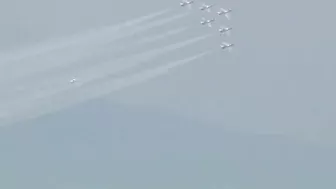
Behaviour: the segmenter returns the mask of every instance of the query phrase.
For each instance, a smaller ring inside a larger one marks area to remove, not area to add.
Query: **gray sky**
[[[223,5],[218,1],[206,2],[233,8],[232,22],[220,17],[214,28],[201,27],[199,23],[201,16],[212,18],[216,13],[202,14],[197,10],[190,11],[190,15],[159,27],[150,28],[152,21],[159,23],[166,19],[187,11],[177,6],[179,1],[144,1],[129,7],[130,2],[92,1],[28,1],[16,0],[0,4],[0,42],[0,59],[12,52],[32,50],[31,46],[42,43],[42,49],[54,47],[56,39],[65,38],[64,45],[76,37],[81,43],[16,61],[1,61],[1,113],[9,113],[11,120],[24,120],[21,124],[8,125],[0,130],[0,163],[0,188],[53,188],[57,189],[86,188],[227,188],[332,188],[336,185],[334,179],[335,137],[335,91],[332,86],[335,80],[332,53],[335,29],[332,24],[334,12],[332,2],[276,1],[229,1]],[[101,29],[129,20],[163,10],[173,8],[171,12],[147,22],[149,31],[136,32],[139,26],[131,26],[116,33]],[[231,55],[220,51],[219,46],[222,39],[215,31],[221,24],[233,27],[232,36],[224,40],[237,44]],[[171,69],[184,59],[198,55],[206,50],[212,50],[212,54],[194,61],[178,69]],[[72,88],[67,82],[73,73],[89,84]],[[185,45],[185,41],[207,34],[214,34],[207,39]],[[92,33],[93,39],[82,44],[87,35],[78,35],[90,29],[97,29]],[[164,37],[164,33],[185,27],[186,30]],[[133,67],[115,75],[111,74],[124,67]],[[118,37],[126,34],[131,36],[115,41]],[[27,121],[23,119],[31,116],[39,118]]]
[[[7,128],[2,131],[0,139],[3,152],[1,157],[2,177],[4,179],[1,183],[2,187],[11,188],[65,188],[69,187],[82,188],[195,188],[215,187],[223,188],[227,185],[237,188],[301,188],[334,187],[334,164],[335,154],[326,148],[316,147],[302,143],[280,136],[253,135],[246,133],[238,133],[227,130],[220,125],[208,124],[184,118],[173,113],[152,109],[126,106],[116,103],[110,103],[105,100],[95,100],[50,116],[14,127]]]

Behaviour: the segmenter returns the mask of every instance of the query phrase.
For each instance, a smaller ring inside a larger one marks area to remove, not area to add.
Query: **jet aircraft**
[[[206,11],[205,10],[208,12],[211,12],[211,8],[215,5],[214,4],[206,5],[207,4],[202,4],[202,6],[198,8],[202,11]]]
[[[232,30],[232,27],[222,27],[218,30],[220,33],[221,34],[225,34],[230,35],[230,30]]]
[[[191,4],[195,3],[194,2],[194,0],[183,0],[180,4],[181,7],[188,6],[188,8],[191,8]]]
[[[70,80],[70,83],[74,83],[78,80],[75,78],[74,78]]]
[[[220,11],[217,12],[218,15],[223,15],[224,13],[224,17],[225,15],[227,19],[230,20],[230,16],[231,18],[230,14],[232,11],[232,9],[228,9],[220,8]]]
[[[222,42],[221,46],[220,44],[221,49],[225,50],[226,49],[230,50],[228,51],[231,52],[234,45],[235,44],[230,43]]]
[[[210,24],[216,20],[214,18],[206,20],[205,18],[202,18],[202,21],[201,19],[200,24],[205,25],[206,24],[210,27],[212,27],[212,24]]]

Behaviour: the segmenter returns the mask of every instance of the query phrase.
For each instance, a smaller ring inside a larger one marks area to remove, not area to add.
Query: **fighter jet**
[[[211,12],[211,8],[215,5],[214,4],[206,5],[207,4],[202,4],[202,6],[198,8],[202,11],[206,11],[205,10],[208,12]]]
[[[182,7],[188,6],[189,10],[191,8],[191,4],[195,3],[194,2],[194,0],[188,0],[190,1],[186,0],[183,0],[180,4],[181,8]]]
[[[205,25],[206,24],[210,27],[212,27],[212,24],[210,24],[216,20],[214,18],[206,20],[205,18],[202,18],[202,21],[201,19],[200,24]]]
[[[72,79],[68,82],[73,83],[74,83],[78,80],[75,78]]]
[[[230,30],[232,30],[232,27],[222,27],[218,30],[220,33],[221,34],[225,34],[229,36],[230,34]]]
[[[220,44],[221,49],[224,49],[222,50],[228,49],[229,52],[231,52],[234,45],[235,44],[225,43],[227,42],[222,42],[221,46]]]
[[[232,9],[228,9],[220,8],[220,11],[216,13],[219,15],[223,15],[224,14],[229,21],[231,16],[230,15],[230,14],[232,11]]]

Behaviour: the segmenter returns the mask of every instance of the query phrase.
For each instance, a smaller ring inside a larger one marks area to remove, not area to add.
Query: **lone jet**
[[[190,1],[186,0],[183,0],[180,4],[181,8],[182,7],[188,6],[189,10],[191,8],[191,4],[195,3],[194,2],[194,0],[188,0]]]
[[[72,79],[68,82],[73,83],[74,83],[78,80],[75,78]]]
[[[220,11],[216,13],[219,15],[223,15],[224,14],[229,21],[231,17],[230,14],[232,11],[232,9],[228,9],[220,8]]]
[[[207,12],[211,12],[211,8],[215,5],[213,4],[207,5],[205,4],[201,4],[203,5],[199,8],[201,11],[205,11],[206,9]]]
[[[227,42],[222,42],[221,46],[220,44],[221,49],[224,49],[222,50],[228,49],[229,52],[231,52],[234,45],[235,44],[225,43]]]
[[[210,19],[206,20],[205,18],[201,18],[203,19],[200,21],[200,24],[205,25],[206,24],[210,27],[212,27],[212,24],[211,23],[215,21],[214,17],[213,19]]]
[[[230,30],[232,30],[232,27],[222,27],[218,30],[220,33],[221,34],[227,34],[229,37],[230,33]]]

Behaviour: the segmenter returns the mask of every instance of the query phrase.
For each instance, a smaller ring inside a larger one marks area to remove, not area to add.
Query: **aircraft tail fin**
[[[231,13],[226,13],[225,16],[228,20],[231,20]]]

